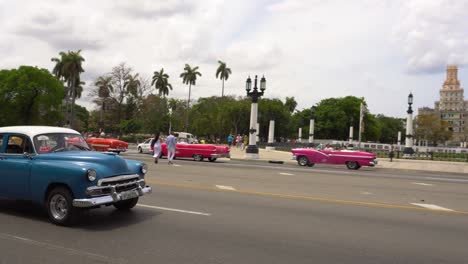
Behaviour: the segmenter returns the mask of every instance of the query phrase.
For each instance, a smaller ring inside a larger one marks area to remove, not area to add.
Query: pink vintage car
[[[293,159],[297,161],[300,166],[307,166],[311,167],[315,164],[342,164],[346,165],[348,169],[358,170],[362,166],[375,166],[377,163],[376,154],[367,152],[347,150],[322,150],[311,148],[299,148],[295,149],[292,149]]]
[[[230,158],[230,151],[228,146],[218,146],[211,144],[195,144],[181,143],[177,143],[175,157],[178,158],[192,158],[196,161],[202,161],[206,158],[211,162],[215,161],[219,158]],[[162,152],[161,156],[167,156],[167,147],[165,143],[161,144],[162,148]]]

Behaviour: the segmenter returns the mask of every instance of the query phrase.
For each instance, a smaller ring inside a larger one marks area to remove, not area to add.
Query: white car
[[[138,144],[137,148],[139,153],[150,153],[152,152],[151,148],[151,144],[153,140],[153,138],[148,138],[142,143]]]

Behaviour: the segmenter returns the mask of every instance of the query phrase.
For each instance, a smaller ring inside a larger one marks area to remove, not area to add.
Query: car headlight
[[[148,172],[148,168],[146,164],[142,164],[141,168],[141,172],[142,174],[146,174]]]
[[[91,181],[91,182],[96,180],[97,174],[95,170],[90,169],[86,171],[88,172],[86,173],[87,177],[88,180]]]

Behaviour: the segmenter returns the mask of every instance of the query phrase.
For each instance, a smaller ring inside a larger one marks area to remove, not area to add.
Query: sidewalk
[[[406,170],[430,171],[437,172],[464,173],[468,175],[468,163],[460,162],[431,161],[419,160],[393,159],[393,163],[388,159],[378,159],[378,163],[377,168],[386,168]],[[259,153],[260,159],[256,161],[263,162],[278,161],[290,164],[297,164],[297,162],[291,159],[292,156],[290,152],[278,151],[267,151],[261,148]],[[231,150],[231,159],[236,160],[245,160],[245,152],[240,150],[240,148],[232,147]]]

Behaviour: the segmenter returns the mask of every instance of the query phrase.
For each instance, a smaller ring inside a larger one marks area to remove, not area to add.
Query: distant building
[[[458,79],[458,68],[454,65],[448,65],[446,72],[446,79],[440,90],[440,100],[435,102],[434,109],[426,107],[420,108],[417,110],[419,115],[434,113],[439,114],[442,120],[449,122],[449,130],[453,131],[453,135],[452,139],[453,143],[463,142],[468,140],[468,101],[464,99],[464,89],[460,87],[460,83]]]

